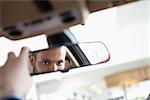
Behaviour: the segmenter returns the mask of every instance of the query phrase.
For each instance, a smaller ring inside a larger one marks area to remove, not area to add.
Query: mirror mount
[[[50,48],[54,48],[55,47],[60,46],[71,43],[78,43],[77,39],[76,38],[72,32],[68,29],[66,29],[61,32],[57,33],[53,35],[47,35],[47,41]]]

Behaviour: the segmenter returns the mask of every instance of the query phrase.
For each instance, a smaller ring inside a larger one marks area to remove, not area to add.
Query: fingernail
[[[25,50],[29,51],[29,48],[28,47],[24,47],[23,46],[22,51],[24,50],[27,51]]]

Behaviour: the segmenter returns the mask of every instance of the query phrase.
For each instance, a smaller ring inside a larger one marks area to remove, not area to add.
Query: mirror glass
[[[33,75],[45,73],[55,72],[57,71],[66,72],[74,68],[78,68],[87,66],[92,65],[103,63],[107,62],[109,60],[110,56],[110,55],[107,48],[104,43],[100,42],[89,42],[87,43],[75,43],[77,44],[71,43],[67,43],[63,45],[54,47],[55,46],[52,46],[47,49],[32,52],[29,54],[29,58],[31,63],[30,69],[31,75]]]

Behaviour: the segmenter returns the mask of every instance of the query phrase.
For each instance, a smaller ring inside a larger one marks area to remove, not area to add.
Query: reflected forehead
[[[42,51],[39,52],[37,56],[39,60],[40,59],[44,59],[55,60],[64,60],[66,55],[66,47],[65,46],[61,46],[61,47],[54,48]]]

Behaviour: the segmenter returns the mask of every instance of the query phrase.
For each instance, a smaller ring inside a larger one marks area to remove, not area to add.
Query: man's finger
[[[26,58],[24,59],[28,58],[29,54],[29,49],[27,47],[23,47],[21,50],[19,57],[20,58]]]
[[[8,55],[8,60],[11,59],[17,58],[16,57],[16,56],[14,52],[9,52]]]

